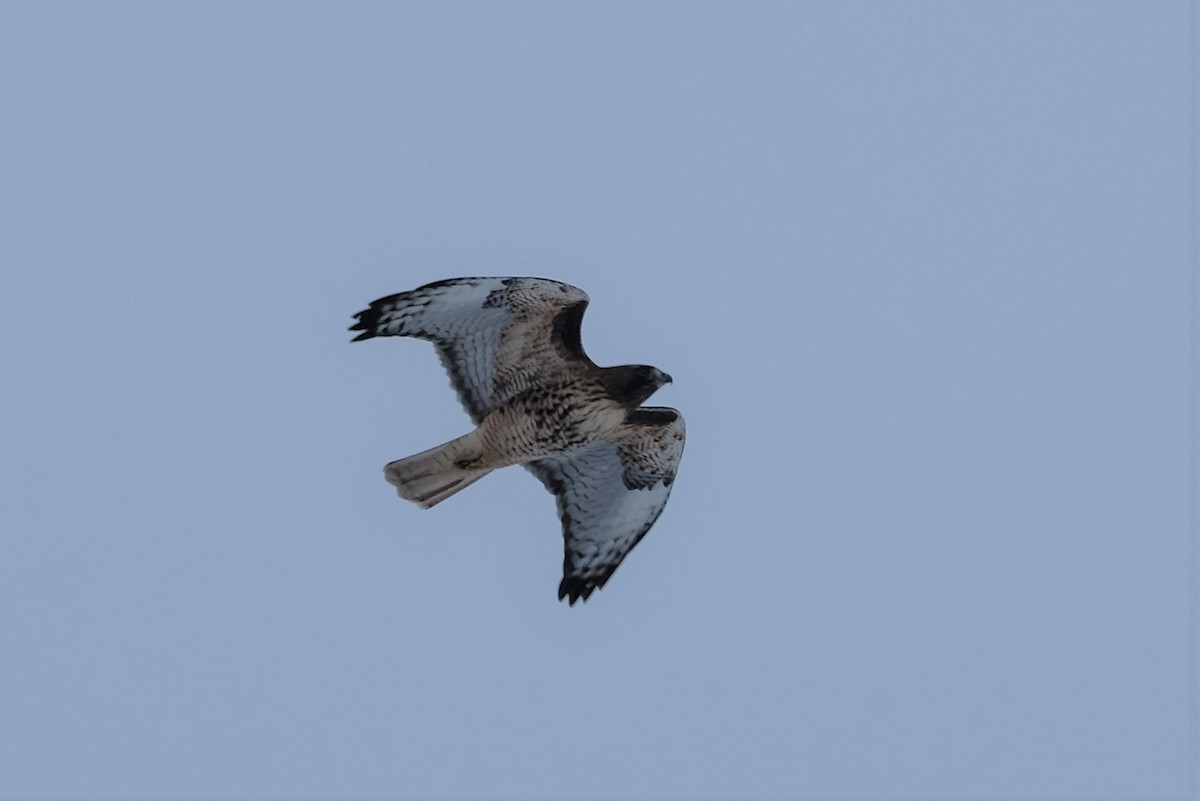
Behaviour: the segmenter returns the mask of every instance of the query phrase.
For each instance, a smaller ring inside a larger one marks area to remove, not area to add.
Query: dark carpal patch
[[[642,425],[659,426],[668,425],[678,420],[679,415],[676,410],[664,407],[640,408],[633,411],[627,418],[627,422],[634,425]]]
[[[498,289],[490,292],[481,305],[482,309],[503,307],[508,291],[506,281],[506,289]]]
[[[586,362],[590,365],[594,366],[584,351],[581,339],[581,326],[583,315],[588,305],[586,301],[582,301],[566,308],[555,317],[553,323],[552,335],[554,339],[560,346],[565,356],[569,359]]]

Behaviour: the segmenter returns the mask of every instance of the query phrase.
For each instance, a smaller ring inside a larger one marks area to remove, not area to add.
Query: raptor
[[[581,343],[581,321],[590,298],[579,288],[553,280],[527,277],[472,277],[444,280],[377,300],[356,315],[355,341],[390,335],[431,340],[462,404],[476,426],[473,431],[437,447],[387,464],[383,473],[401,497],[429,509],[497,469],[521,464],[536,476],[556,498],[564,542],[563,576],[557,594],[572,605],[604,586],[625,557],[657,521],[670,495],[685,443],[685,424],[676,409],[641,405],[672,377],[650,365],[597,366],[586,354]]]

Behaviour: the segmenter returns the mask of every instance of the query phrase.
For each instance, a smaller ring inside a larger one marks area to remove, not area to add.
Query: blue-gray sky
[[[450,796],[1165,797],[1189,793],[1189,174],[1189,5],[1153,3],[101,3],[0,5],[0,350],[4,379],[0,460],[0,796]],[[655,400],[684,411],[690,438],[675,493],[659,523],[601,592],[572,609],[554,599],[563,556],[553,499],[523,470],[503,470],[428,513],[400,501],[381,477],[382,464],[466,432],[468,425],[428,344],[394,339],[349,345],[351,315],[371,299],[440,278],[475,274],[536,274],[573,282],[591,294],[583,341],[598,363],[651,362],[676,378]]]

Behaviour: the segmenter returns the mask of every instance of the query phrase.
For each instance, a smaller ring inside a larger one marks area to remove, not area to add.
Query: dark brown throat
[[[659,388],[659,384],[648,375],[645,367],[626,365],[615,367],[600,368],[598,373],[608,395],[616,401],[630,410],[636,409]]]

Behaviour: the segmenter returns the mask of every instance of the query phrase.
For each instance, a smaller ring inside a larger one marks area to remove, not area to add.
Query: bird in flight
[[[672,377],[655,367],[644,365],[599,367],[585,354],[581,341],[581,321],[590,298],[577,287],[547,279],[526,277],[473,277],[444,280],[376,300],[356,315],[355,341],[385,336],[405,336],[432,341],[465,410],[476,426],[472,432],[432,449],[387,464],[383,473],[401,497],[429,509],[497,469],[519,463],[535,475],[555,497],[564,539],[564,566],[557,596],[572,605],[604,586],[621,562],[657,520],[668,499],[685,445],[685,424],[677,409],[640,405]]]

